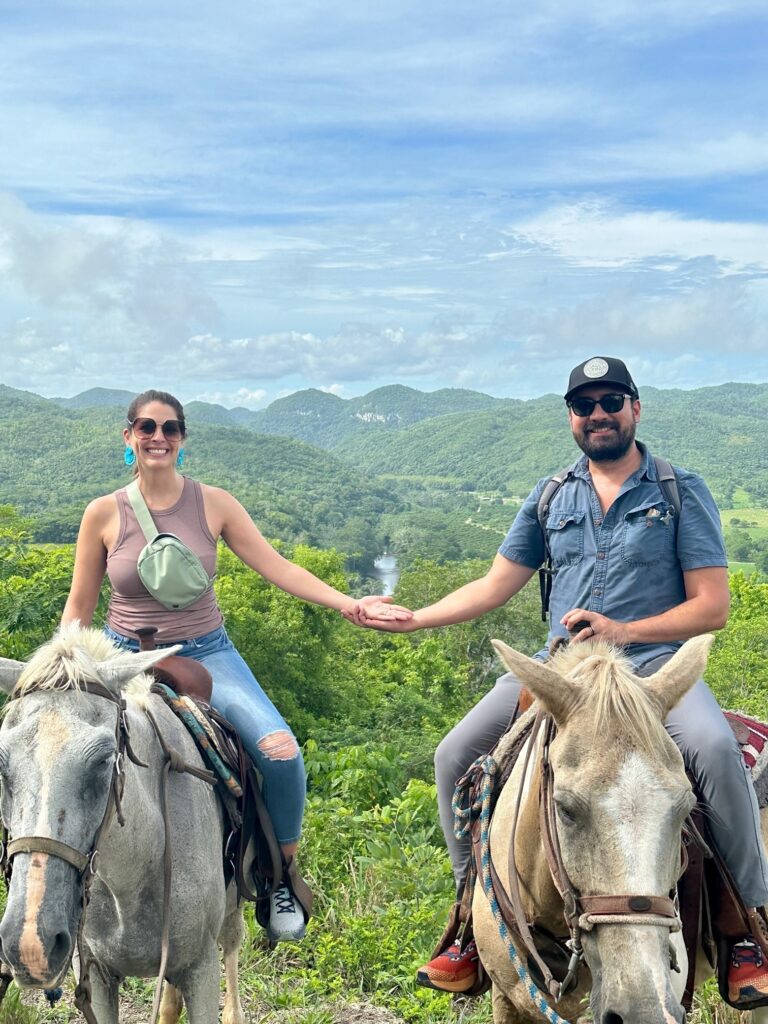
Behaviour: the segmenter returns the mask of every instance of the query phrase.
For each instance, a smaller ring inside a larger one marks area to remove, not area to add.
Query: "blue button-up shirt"
[[[549,638],[568,635],[560,620],[565,613],[579,606],[623,622],[659,615],[686,600],[683,572],[699,568],[728,565],[717,507],[704,481],[698,475],[675,467],[682,507],[677,519],[658,482],[655,464],[645,446],[638,444],[642,457],[641,467],[626,480],[605,516],[592,483],[586,455],[579,460],[550,503],[546,524],[553,564]],[[537,513],[539,497],[549,478],[541,479],[522,506],[498,552],[510,560],[536,570],[545,561],[546,551]],[[626,652],[637,668],[662,654],[672,654],[682,642],[630,644]]]

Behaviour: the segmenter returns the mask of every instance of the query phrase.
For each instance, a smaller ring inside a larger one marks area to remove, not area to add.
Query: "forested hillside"
[[[560,469],[578,456],[561,398],[550,394],[528,401],[498,399],[458,388],[426,393],[393,385],[349,401],[315,389],[297,392],[258,412],[191,401],[187,407],[187,472],[235,491],[268,536],[338,548],[349,553],[348,567],[369,575],[374,557],[385,548],[396,554],[402,567],[421,555],[441,562],[492,556],[524,495],[540,477]],[[70,399],[51,400],[0,386],[0,499],[35,515],[37,540],[71,540],[87,500],[128,480],[121,462],[123,420],[130,394],[97,388]],[[768,385],[727,384],[693,391],[642,389],[642,415],[637,436],[675,463],[703,474],[723,511],[729,555],[745,568],[768,563]]]
[[[187,419],[192,430],[201,425],[239,426],[263,433],[299,439],[330,451],[370,476],[385,474],[445,478],[466,489],[498,490],[510,495],[524,495],[538,478],[562,467],[579,454],[568,431],[564,401],[554,394],[527,401],[500,399],[461,389],[445,389],[428,394],[394,384],[349,401],[312,389],[297,392],[258,412],[190,402]],[[638,436],[672,461],[704,475],[722,507],[730,507],[737,488],[743,488],[754,505],[768,507],[768,384],[727,384],[689,391],[642,388],[643,413]],[[118,419],[124,413],[126,393],[97,390],[66,400],[55,400],[88,418],[94,405],[105,415],[113,396],[120,396]],[[0,389],[0,418],[11,389]]]
[[[420,422],[398,432],[361,434],[346,443],[342,454],[373,474],[391,473],[448,477],[477,489],[497,489],[510,494],[525,495],[537,479],[561,468],[580,455],[571,437],[562,399],[552,395],[487,411],[448,415]],[[736,488],[743,487],[755,505],[768,505],[768,385],[731,384],[689,392],[644,389],[638,437],[672,462],[703,474],[722,507],[731,505]]]

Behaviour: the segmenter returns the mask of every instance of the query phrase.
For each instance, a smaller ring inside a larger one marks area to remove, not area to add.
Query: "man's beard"
[[[589,425],[578,432],[574,432],[574,439],[583,452],[594,462],[613,461],[621,459],[630,449],[634,443],[636,431],[636,425],[633,421],[625,427],[616,427],[605,433],[590,433]]]

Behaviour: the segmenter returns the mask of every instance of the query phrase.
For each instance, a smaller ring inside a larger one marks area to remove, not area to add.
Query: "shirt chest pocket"
[[[548,516],[546,526],[549,545],[552,557],[552,564],[555,569],[576,563],[583,557],[584,545],[584,523],[585,511],[553,510]]]
[[[674,530],[674,514],[666,501],[660,499],[654,502],[647,502],[625,514],[621,549],[623,559],[629,566],[649,566],[660,562],[672,549],[672,541]]]

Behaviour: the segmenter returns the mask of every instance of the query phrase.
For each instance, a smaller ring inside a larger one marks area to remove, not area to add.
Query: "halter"
[[[115,816],[121,828],[126,824],[121,805],[125,782],[124,763],[125,754],[136,766],[148,768],[137,756],[131,747],[125,700],[100,682],[86,680],[76,688],[80,691],[109,700],[117,709],[115,730],[116,752],[105,811],[88,854],[84,854],[73,846],[45,836],[27,836],[8,841],[8,832],[3,824],[0,854],[0,869],[5,874],[6,886],[10,885],[13,858],[20,853],[41,852],[58,858],[73,866],[79,875],[82,886],[82,906],[76,941],[76,946],[80,963],[80,976],[75,991],[75,1004],[89,1024],[98,1024],[91,1005],[92,991],[89,975],[92,959],[83,940],[86,917],[92,883],[95,876],[99,844]],[[169,916],[171,880],[171,846],[166,807],[166,791],[169,771],[187,772],[211,785],[215,785],[216,775],[186,763],[174,749],[168,746],[151,711],[147,707],[146,712],[165,757],[161,791],[161,805],[165,834],[164,867],[164,894],[160,967],[151,1020],[157,1019],[167,960],[169,941]],[[10,700],[19,699],[31,692],[52,692],[34,684],[19,694],[12,694]]]

